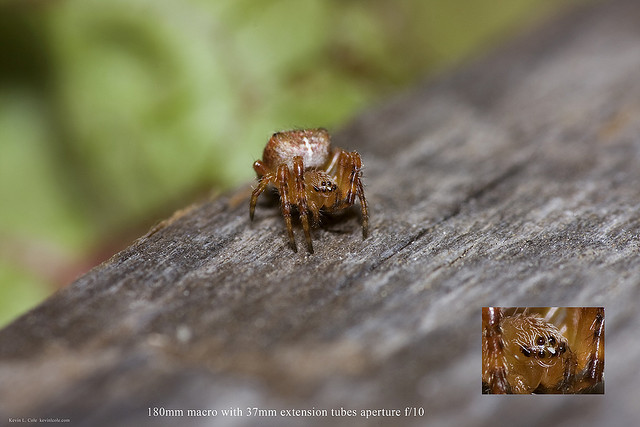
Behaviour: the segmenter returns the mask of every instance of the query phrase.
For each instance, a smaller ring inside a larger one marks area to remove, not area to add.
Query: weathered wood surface
[[[640,1],[616,0],[580,10],[471,65],[366,114],[334,136],[336,145],[358,150],[364,158],[366,190],[371,212],[371,237],[362,242],[357,208],[314,231],[315,255],[305,254],[301,230],[295,230],[301,252],[290,251],[278,207],[261,202],[253,224],[249,223],[247,200],[232,194],[186,209],[0,332],[0,412],[3,422],[9,417],[61,417],[82,425],[297,425],[310,422],[349,425],[372,424],[460,426],[527,425],[633,425],[640,417],[639,399],[640,203]],[[605,396],[500,397],[480,395],[480,327],[482,305],[517,306],[606,306]],[[245,408],[362,409],[424,407],[425,417],[367,420],[360,418],[250,418]],[[203,409],[243,408],[243,417],[148,418],[148,408]]]

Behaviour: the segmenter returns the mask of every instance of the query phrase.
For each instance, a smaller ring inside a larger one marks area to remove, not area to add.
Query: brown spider
[[[603,373],[604,369],[604,307],[536,308],[516,308],[482,307],[482,386],[484,394],[520,394],[543,393],[555,394],[604,393]]]
[[[273,134],[265,147],[262,160],[258,160],[252,165],[259,178],[259,184],[253,191],[250,203],[250,218],[253,219],[257,198],[269,184],[273,184],[279,192],[282,212],[288,232],[290,244],[293,250],[297,252],[291,221],[292,206],[296,206],[304,231],[309,253],[313,253],[308,216],[310,211],[314,225],[318,225],[320,217],[320,211],[331,212],[353,206],[357,194],[361,205],[363,238],[367,238],[368,228],[368,212],[361,179],[362,162],[359,154],[331,146],[329,132],[325,129],[316,129],[283,131]]]

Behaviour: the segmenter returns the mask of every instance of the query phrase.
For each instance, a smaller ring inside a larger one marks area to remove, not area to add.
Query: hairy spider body
[[[265,147],[262,160],[254,162],[253,167],[259,179],[258,185],[253,191],[250,203],[250,218],[253,219],[258,196],[271,184],[277,188],[280,198],[281,208],[292,249],[297,252],[292,226],[292,206],[296,207],[303,227],[309,253],[314,253],[310,233],[309,214],[313,225],[319,225],[320,212],[332,212],[352,206],[357,195],[361,203],[363,239],[368,235],[368,211],[361,176],[362,163],[360,155],[356,151],[348,152],[340,148],[331,146],[330,137],[327,129],[315,129],[283,131],[273,134]]]
[[[482,307],[482,335],[483,393],[499,394],[512,393],[520,394],[539,393],[602,393],[603,387],[604,352],[604,309],[600,307],[554,308],[516,308],[504,309],[497,307]]]

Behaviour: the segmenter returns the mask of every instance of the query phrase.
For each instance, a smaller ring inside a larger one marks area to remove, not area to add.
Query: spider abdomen
[[[326,129],[318,128],[320,129],[297,130],[274,133],[267,143],[263,153],[263,161],[270,167],[276,167],[281,164],[287,164],[288,168],[293,168],[293,158],[297,156],[303,157],[302,158],[305,169],[314,168],[321,168],[326,164],[330,157],[331,146],[329,133]]]

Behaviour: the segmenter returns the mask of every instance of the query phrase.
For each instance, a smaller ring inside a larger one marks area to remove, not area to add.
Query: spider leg
[[[343,209],[353,205],[357,191],[357,185],[356,178],[359,177],[359,168],[357,169],[353,154],[357,152],[350,153],[345,151],[341,151],[338,153],[337,168],[335,172],[335,178],[340,189],[340,197],[336,199],[332,209]],[[359,154],[357,158],[359,160]]]
[[[332,168],[327,172],[331,175],[334,176],[339,188],[339,197],[337,197],[331,209],[339,209],[344,207],[344,201],[347,194],[343,192],[347,185],[345,181],[345,173],[348,169],[348,153],[342,150],[339,150],[332,160]]]
[[[593,331],[594,349],[589,366],[590,377],[596,381],[600,381],[602,380],[604,365],[604,307],[600,307],[596,309],[596,317],[593,323]]]
[[[259,178],[269,174],[269,170],[262,160],[258,160],[254,162],[253,167]]]
[[[368,235],[368,208],[364,192],[364,187],[360,178],[362,165],[361,157],[356,151],[350,152],[341,151],[337,156],[337,160],[332,160],[332,164],[337,161],[338,166],[335,172],[336,179],[340,184],[340,188],[347,188],[342,199],[336,199],[334,209],[339,209],[348,207],[354,204],[356,195],[359,199],[361,204],[363,233],[363,239],[366,239]]]
[[[568,352],[568,357],[565,363],[565,373],[560,389],[564,393],[578,393],[583,392],[592,393],[603,393],[603,391],[596,391],[596,386],[602,386],[604,363],[604,307],[579,307],[570,309],[567,321],[567,337],[574,345]]]
[[[581,322],[588,323],[588,334],[586,340],[586,344],[590,350],[588,355],[584,374],[584,378],[586,382],[592,385],[602,381],[604,366],[604,307],[589,307],[587,308],[581,308]]]
[[[304,179],[304,168],[302,156],[295,156],[293,159],[293,165],[295,184],[296,201],[300,218],[304,231],[309,253],[314,253],[310,233],[307,202]]]
[[[261,177],[259,181],[258,186],[253,190],[250,203],[250,220],[253,220],[254,216],[255,207],[259,196],[266,188],[273,178],[272,174],[266,174]]]
[[[361,205],[362,219],[363,235],[363,239],[366,239],[368,235],[368,208],[366,200],[364,193],[363,183],[360,177],[360,173],[359,172],[356,179],[357,183],[357,194]],[[361,162],[359,154],[354,152],[357,157],[357,161],[361,164]]]
[[[312,224],[316,227],[320,225],[320,209],[317,205],[313,200],[308,200],[308,206],[310,213],[311,211],[311,216]]]
[[[327,166],[326,164],[325,170],[329,175],[333,176],[337,176],[338,170],[340,163],[339,159],[340,161],[341,154],[345,151],[339,148],[332,151],[331,159],[328,164]]]
[[[288,233],[290,245],[294,252],[297,252],[297,247],[296,245],[292,227],[291,214],[291,204],[289,192],[290,172],[288,167],[286,164],[282,164],[278,167],[277,174],[278,187],[280,196],[282,214],[284,218]]]
[[[357,193],[361,204],[362,219],[363,235],[363,239],[366,239],[368,235],[368,209],[366,200],[364,194],[363,186],[362,181],[358,178],[358,189]]]
[[[574,352],[570,349],[569,349],[566,357],[563,357],[563,376],[557,389],[563,394],[571,393],[573,388],[575,388],[576,384],[576,371],[578,364],[577,358]]]
[[[354,205],[356,195],[360,200],[362,215],[363,239],[366,239],[368,235],[368,208],[365,196],[364,195],[364,189],[360,175],[361,177],[362,162],[359,153],[354,151],[349,153],[344,153],[345,155],[342,159],[341,167],[342,171],[349,170],[348,181],[348,188],[343,203],[345,208],[352,205]]]
[[[500,325],[502,318],[502,310],[498,307],[482,307],[483,337],[483,378],[487,378],[490,394],[502,394],[511,393],[512,391],[507,379],[507,373],[504,352],[504,343],[502,339],[502,331]]]
[[[354,204],[357,191],[357,185],[361,168],[361,158],[357,152],[350,152],[352,153],[347,153],[348,163],[344,166],[348,166],[348,170],[350,170],[348,180],[348,190],[345,199],[345,203],[349,206]]]

